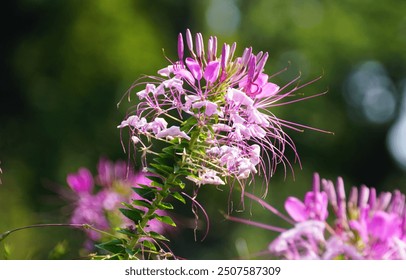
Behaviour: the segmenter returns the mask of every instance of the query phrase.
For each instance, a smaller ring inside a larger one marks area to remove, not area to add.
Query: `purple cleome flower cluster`
[[[97,229],[103,231],[110,232],[117,227],[127,227],[135,224],[117,211],[122,205],[122,203],[130,203],[134,200],[144,200],[137,193],[132,190],[133,187],[137,188],[141,185],[149,185],[152,181],[145,176],[149,175],[142,172],[134,173],[124,161],[113,162],[102,158],[98,164],[98,175],[94,177],[87,168],[80,168],[77,173],[68,174],[67,178],[67,182],[70,187],[76,194],[75,207],[71,217],[71,223],[76,224],[88,224]],[[166,227],[159,221],[155,219],[149,221],[145,231],[151,230],[159,233],[163,233]],[[101,233],[89,229],[87,232],[89,238],[94,241],[100,241],[102,237]],[[157,213],[164,214],[164,211],[158,209]],[[140,206],[135,206],[141,208]]]
[[[257,226],[280,232],[279,236],[269,244],[268,250],[271,254],[278,257],[295,260],[312,259],[406,259],[406,218],[405,195],[397,191],[391,192],[384,192],[378,195],[374,188],[369,188],[363,185],[359,188],[353,187],[347,200],[342,177],[338,178],[335,186],[332,181],[324,179],[320,180],[319,174],[315,173],[313,183],[313,190],[307,193],[303,201],[291,196],[285,202],[285,209],[290,217],[286,217],[260,199],[249,194],[249,197],[266,206],[271,211],[292,224],[293,228],[287,230],[257,223]],[[239,218],[239,222],[247,222]],[[255,225],[252,221],[248,223]]]
[[[229,177],[242,181],[263,170],[265,180],[272,175],[277,165],[281,163],[286,167],[291,166],[285,155],[286,148],[290,146],[297,158],[295,144],[282,128],[287,127],[299,130],[305,127],[277,118],[268,108],[281,105],[280,100],[290,96],[305,85],[295,85],[292,90],[287,88],[297,82],[299,77],[282,88],[269,81],[270,77],[263,72],[269,54],[261,52],[254,54],[251,48],[246,48],[241,57],[235,57],[236,43],[223,45],[221,53],[217,53],[217,37],[208,38],[207,50],[204,46],[202,34],[197,33],[194,38],[188,29],[186,35],[186,44],[189,51],[189,57],[185,52],[185,46],[182,34],[178,36],[178,60],[170,65],[158,71],[159,76],[146,76],[147,81],[137,82],[131,89],[140,86],[145,87],[136,93],[140,102],[123,122],[117,127],[122,128],[129,126],[132,142],[140,147],[143,153],[143,163],[146,167],[146,155],[154,152],[150,142],[154,139],[166,142],[174,140],[179,142],[188,140],[190,149],[185,149],[181,156],[190,173],[187,178],[199,185],[209,184],[224,185]],[[293,99],[282,103],[285,104],[308,98]]]

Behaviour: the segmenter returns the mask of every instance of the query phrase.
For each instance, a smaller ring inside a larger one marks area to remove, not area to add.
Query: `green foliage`
[[[168,239],[164,236],[160,234],[153,231],[151,231],[147,234],[154,239],[164,241],[169,241],[169,239]]]
[[[125,203],[121,204],[125,207],[119,209],[122,214],[134,222],[133,226],[128,228],[120,228],[117,232],[121,234],[121,237],[115,237],[109,241],[98,245],[97,247],[108,253],[105,257],[111,258],[128,259],[151,259],[158,258],[165,250],[161,243],[169,241],[164,235],[151,231],[148,227],[148,222],[154,220],[176,228],[174,220],[168,215],[157,214],[158,210],[170,211],[174,209],[173,204],[165,200],[169,198],[174,198],[184,203],[186,199],[177,191],[185,187],[183,180],[185,176],[190,175],[190,172],[183,163],[182,153],[186,148],[190,148],[187,143],[179,142],[175,140],[167,143],[160,153],[154,155],[153,162],[148,165],[148,170],[150,174],[147,176],[152,182],[146,186],[141,184],[131,189],[142,198],[138,200],[133,200],[131,204]]]
[[[155,213],[154,218],[162,222],[172,226],[175,227],[176,227],[176,225],[174,221],[168,216],[161,216],[156,214]]]
[[[139,206],[144,207],[149,209],[150,207],[151,209],[151,204],[148,202],[144,200],[133,200],[132,203],[132,205],[137,206]]]
[[[96,247],[107,252],[109,252],[118,255],[126,254],[125,248],[125,244],[126,244],[125,240],[119,239],[113,239],[106,242],[100,244],[96,244]]]
[[[173,173],[174,169],[169,166],[166,166],[161,164],[157,164],[151,163],[150,166],[154,168],[153,170],[159,174],[165,176],[165,177],[168,176]]]
[[[54,248],[50,251],[48,258],[48,259],[55,260],[64,259],[66,256],[69,250],[69,243],[67,240],[63,240],[63,241],[57,243]]]
[[[3,242],[2,241],[3,251],[3,259],[6,260],[10,259],[11,253],[11,249],[10,247],[7,243]]]
[[[165,210],[170,210],[174,209],[173,205],[171,203],[165,202],[161,202],[157,205],[158,209]]]
[[[153,243],[148,240],[145,240],[141,243],[143,243],[143,247],[150,249],[152,251],[157,251],[157,247],[153,244],[155,243]]]
[[[121,208],[119,209],[122,214],[131,220],[136,224],[138,224],[139,220],[140,222],[142,218],[143,211],[136,209],[131,209]]]
[[[135,192],[143,198],[149,201],[151,201],[154,199],[155,199],[156,194],[155,193],[156,189],[152,188],[148,186],[145,186],[141,185],[140,188],[133,188],[134,192]]]
[[[186,203],[185,198],[178,192],[172,192],[171,195],[172,197],[181,202],[184,204]]]

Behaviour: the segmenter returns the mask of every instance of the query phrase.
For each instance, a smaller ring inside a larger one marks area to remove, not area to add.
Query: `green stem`
[[[158,209],[158,205],[160,205],[165,197],[163,194],[166,193],[169,189],[171,184],[176,177],[176,175],[175,174],[171,174],[167,179],[162,189],[156,193],[156,196],[147,212],[142,216],[142,218],[139,223],[137,229],[137,234],[130,242],[130,248],[134,248],[137,244],[139,241],[140,237],[145,235],[146,234],[144,230],[148,222]]]
[[[32,228],[51,227],[65,227],[84,228],[88,228],[93,230],[97,230],[92,227],[88,225],[84,224],[68,224],[59,223],[55,224],[37,224],[26,226],[21,227],[17,228],[4,232],[1,234],[0,235],[0,242],[4,240],[6,238],[11,234],[18,231]]]
[[[148,233],[144,230],[148,222],[159,208],[159,206],[168,195],[171,191],[171,186],[175,185],[175,180],[180,175],[176,173],[174,168],[174,172],[167,177],[164,182],[162,189],[156,191],[156,195],[154,200],[153,200],[151,205],[141,218],[137,226],[137,231],[135,235],[128,243],[130,249],[134,249],[137,245],[141,237],[148,235]],[[198,139],[201,133],[203,128],[199,126],[198,131],[192,132],[191,138],[188,145],[188,151],[193,151],[194,147],[198,144]],[[186,163],[182,160],[178,160],[174,159],[178,166],[181,171]]]

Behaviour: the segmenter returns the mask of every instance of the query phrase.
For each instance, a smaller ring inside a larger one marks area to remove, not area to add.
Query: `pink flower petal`
[[[220,63],[217,61],[210,61],[207,65],[204,72],[204,77],[208,83],[213,83],[217,80],[219,73],[220,67]]]
[[[201,67],[197,61],[193,59],[188,57],[185,61],[190,71],[196,80],[201,80],[202,76],[202,71]]]
[[[161,131],[157,134],[156,135],[157,138],[167,138],[172,139],[177,137],[184,138],[188,140],[190,140],[190,137],[184,132],[179,130],[181,129],[177,126],[172,126],[172,127],[165,129]]]
[[[266,83],[262,88],[262,89],[261,93],[258,94],[254,97],[258,99],[270,97],[274,96],[279,90],[280,87],[277,85],[273,83]]]
[[[179,78],[179,77],[187,80],[190,84],[194,84],[195,83],[195,79],[192,74],[192,73],[185,69],[180,69],[176,71],[175,75]]]
[[[401,232],[400,225],[401,227],[401,222],[395,214],[388,213],[381,211],[377,211],[369,222],[368,225],[368,233],[373,236],[378,238],[382,241],[388,240],[390,238],[397,235]]]
[[[243,92],[243,91],[232,88],[229,88],[227,93],[226,98],[227,100],[235,103],[235,105],[241,105],[252,106],[254,103],[254,101]]]
[[[209,101],[197,101],[199,102],[195,102],[192,106],[194,108],[200,108],[205,107],[205,115],[210,116],[211,116],[217,113],[217,104],[214,103]]]
[[[67,182],[68,184],[75,192],[80,193],[90,193],[93,188],[94,184],[93,177],[90,171],[86,168],[80,168],[77,174],[68,174],[67,178]]]
[[[158,71],[158,74],[165,77],[169,77],[170,75],[171,74],[172,74],[174,69],[173,65],[170,65],[170,66],[163,68]]]
[[[294,197],[288,197],[286,201],[285,202],[285,209],[292,218],[294,221],[299,222],[306,221],[308,218],[308,214],[306,210],[306,207],[304,203],[298,199]]]

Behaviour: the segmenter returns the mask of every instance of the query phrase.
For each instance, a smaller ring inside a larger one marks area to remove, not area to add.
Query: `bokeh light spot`
[[[396,99],[394,93],[394,87],[392,82],[388,76],[385,69],[382,64],[376,61],[367,61],[358,66],[349,76],[347,80],[344,95],[352,113],[357,117],[361,117],[368,122],[376,124],[383,124],[393,119],[396,107]]]
[[[387,141],[388,148],[394,158],[402,169],[406,170],[406,81],[403,87],[403,98],[402,107],[400,113],[400,117],[390,129],[388,134]]]
[[[208,8],[206,12],[206,20],[209,27],[216,33],[224,35],[231,35],[235,32],[239,25],[240,21],[240,11],[236,4],[234,0],[211,0]]]

